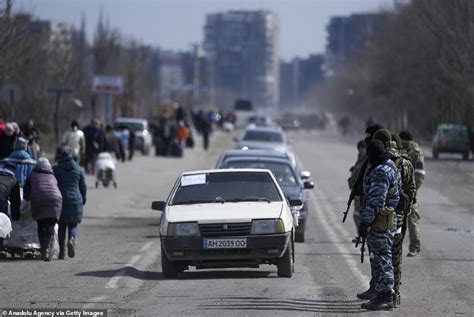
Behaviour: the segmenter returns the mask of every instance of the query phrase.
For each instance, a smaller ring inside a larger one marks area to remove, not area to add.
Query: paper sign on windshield
[[[181,182],[181,186],[187,186],[194,185],[205,184],[206,182],[206,175],[204,174],[198,174],[196,175],[187,175],[182,177]]]

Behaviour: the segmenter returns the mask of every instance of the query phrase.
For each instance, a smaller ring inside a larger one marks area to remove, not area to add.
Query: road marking
[[[146,251],[151,247],[152,243],[151,241],[149,242],[143,246],[140,250],[141,253],[142,251],[142,253]]]
[[[88,309],[92,309],[96,304],[100,303],[106,299],[108,297],[104,296],[97,296],[90,299],[88,304],[84,305],[83,309],[88,310]]]
[[[351,236],[337,221],[334,216],[334,213],[331,207],[327,204],[325,195],[319,190],[318,191],[322,199],[318,199],[313,191],[309,193],[313,201],[318,218],[328,234],[330,239],[335,242],[339,241],[341,237],[346,238]],[[360,263],[357,263],[351,255],[349,255],[352,251],[348,249],[345,245],[339,243],[335,243],[335,246],[345,260],[349,268],[353,274],[360,282],[361,286],[365,287],[369,284],[370,278],[361,271],[359,267]],[[336,233],[336,229],[340,234]]]
[[[128,267],[132,267],[140,260],[143,255],[144,254],[137,254],[120,270],[113,276],[105,286],[105,288],[112,289],[116,289],[121,278],[124,276],[125,272]],[[141,249],[147,249],[144,247],[148,246],[146,245]]]

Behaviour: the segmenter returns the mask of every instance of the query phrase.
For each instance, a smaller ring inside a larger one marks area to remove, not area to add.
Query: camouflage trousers
[[[390,230],[386,232],[380,232],[376,230],[371,230],[367,236],[367,243],[370,254],[370,261],[372,272],[372,278],[375,285],[375,290],[379,293],[393,293],[394,285],[394,272],[392,262],[392,251],[394,232]]]
[[[404,238],[406,233],[407,225],[407,217],[405,216],[401,230],[401,233],[395,234],[393,239],[392,254],[392,260],[394,275],[394,293],[398,296],[400,295],[400,291],[402,271],[402,266],[403,250],[402,250]]]
[[[411,208],[411,211],[408,217],[408,229],[410,242],[409,249],[411,251],[420,252],[420,241],[419,224],[420,216],[418,208],[418,204],[414,204]]]

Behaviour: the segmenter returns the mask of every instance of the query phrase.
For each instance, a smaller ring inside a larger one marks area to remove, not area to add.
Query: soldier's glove
[[[367,236],[369,230],[369,226],[371,225],[364,223],[360,223],[358,230],[359,237],[363,238],[367,237]]]

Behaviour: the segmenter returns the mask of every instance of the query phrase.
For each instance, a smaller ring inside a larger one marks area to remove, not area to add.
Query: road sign
[[[123,90],[123,76],[111,76],[99,75],[95,75],[93,79],[92,92],[98,94],[122,94]]]

